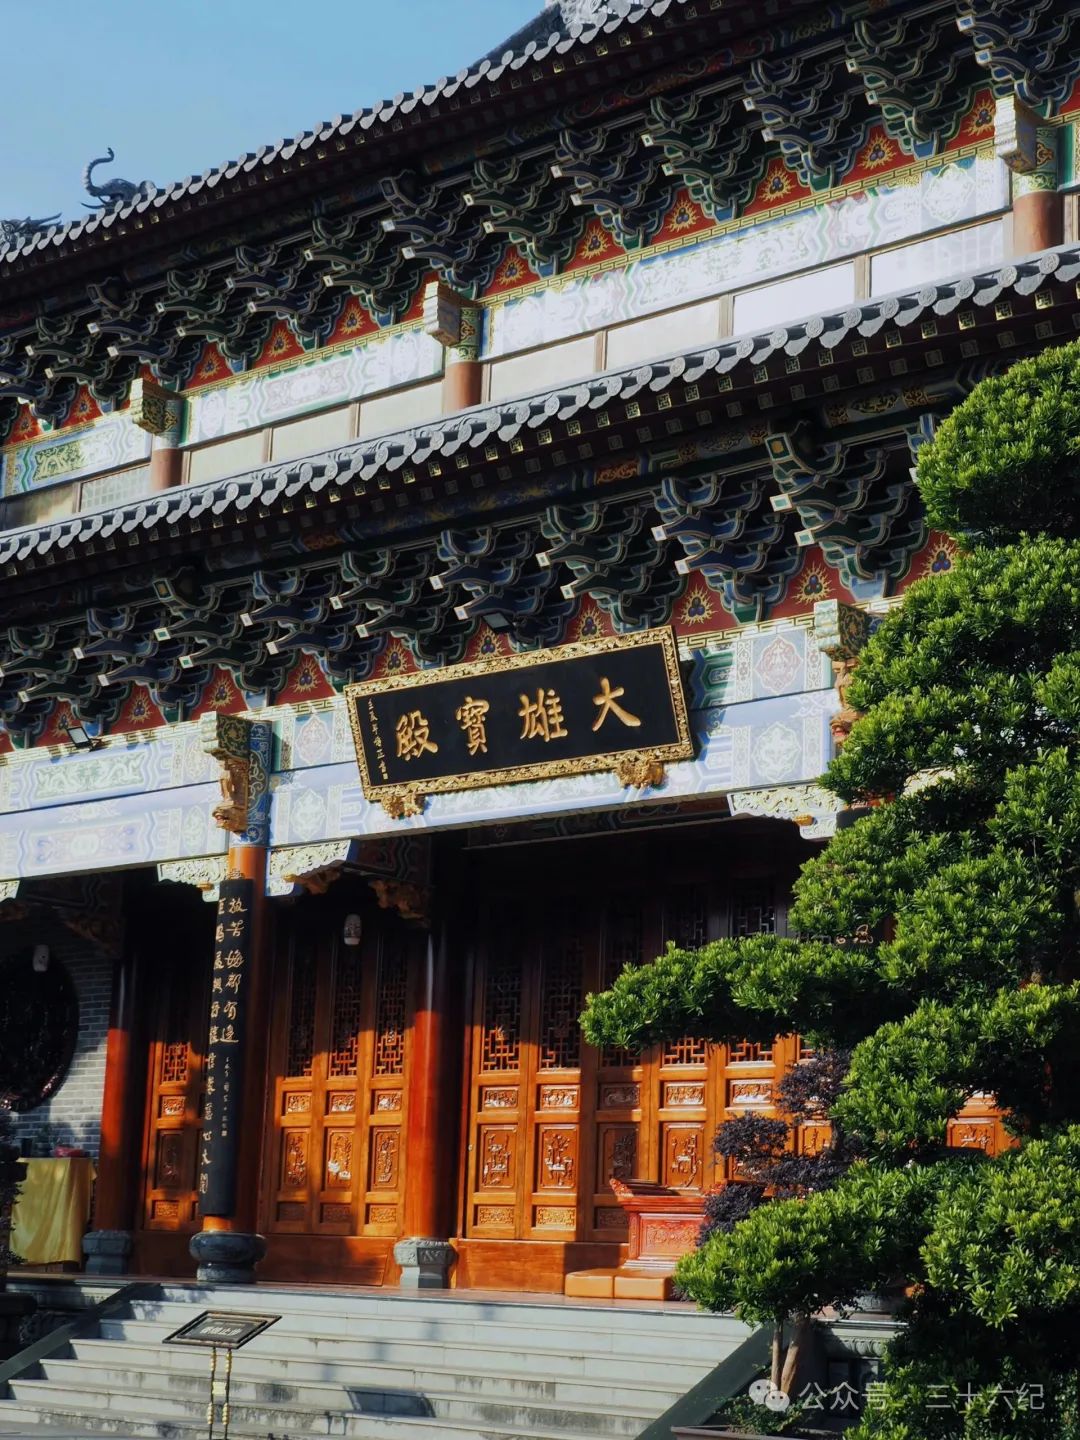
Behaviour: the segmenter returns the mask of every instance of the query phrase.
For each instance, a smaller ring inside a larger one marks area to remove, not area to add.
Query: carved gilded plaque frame
[[[666,627],[635,634],[577,642],[545,650],[470,662],[347,686],[345,692],[364,794],[396,817],[420,813],[424,795],[604,771],[616,772],[624,785],[642,788],[661,783],[665,762],[691,758],[694,754],[674,632]],[[468,705],[483,705],[482,719],[494,714],[495,697],[479,682],[516,671],[514,702],[507,702],[507,683],[500,680],[501,704],[522,702],[512,719],[514,729],[523,717],[522,735],[507,734],[512,712],[500,710],[501,738],[481,727],[470,731]],[[548,727],[536,704],[554,695],[559,707],[556,728]],[[613,683],[596,663],[607,657],[621,667]],[[433,707],[438,710],[442,728],[432,728]],[[412,759],[427,773],[407,773]],[[399,697],[405,704],[393,707],[386,697]],[[463,762],[466,750],[475,763],[470,769]],[[540,752],[535,760],[523,758],[528,750]],[[565,716],[559,697],[569,694]],[[528,729],[544,722],[544,732]]]

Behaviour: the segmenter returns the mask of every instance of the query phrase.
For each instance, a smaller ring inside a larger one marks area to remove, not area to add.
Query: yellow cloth
[[[82,1261],[82,1239],[89,1219],[95,1171],[90,1157],[28,1159],[27,1174],[12,1212],[11,1249],[29,1264],[47,1264]]]

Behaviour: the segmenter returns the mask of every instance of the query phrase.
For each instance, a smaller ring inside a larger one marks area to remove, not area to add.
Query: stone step
[[[543,1375],[523,1374],[520,1355],[501,1369],[491,1366],[489,1354],[472,1348],[442,1365],[421,1346],[411,1362],[396,1349],[391,1359],[356,1362],[327,1359],[288,1359],[288,1376],[291,1383],[330,1381],[343,1385],[360,1383],[397,1390],[439,1390],[490,1395],[526,1395],[568,1403],[594,1396],[620,1395],[628,1405],[639,1397],[647,1405],[653,1396],[681,1395],[707,1373],[712,1364],[682,1365],[667,1363],[651,1372],[633,1361],[607,1361],[590,1367],[581,1357],[545,1357]],[[78,1338],[70,1342],[74,1360],[111,1373],[124,1370],[206,1374],[209,1362],[191,1351],[176,1347],[154,1347]],[[234,1382],[241,1376],[246,1380],[273,1380],[282,1377],[282,1356],[237,1352],[233,1365]],[[66,1357],[43,1362],[47,1375],[53,1379],[53,1369],[74,1362]],[[565,1367],[552,1365],[552,1360],[569,1362]]]
[[[397,1335],[381,1330],[366,1335],[355,1328],[350,1333],[314,1334],[286,1325],[284,1320],[255,1339],[259,1354],[278,1354],[283,1360],[332,1358],[336,1363],[361,1363],[388,1358],[391,1353],[431,1364],[448,1365],[460,1360],[463,1353],[479,1364],[478,1350],[520,1368],[523,1356],[538,1356],[545,1367],[556,1355],[601,1363],[619,1360],[652,1367],[667,1363],[700,1365],[709,1369],[740,1343],[747,1333],[741,1326],[734,1336],[721,1330],[709,1340],[680,1345],[646,1336],[594,1337],[574,1330],[548,1340],[548,1344],[537,1344],[528,1332],[509,1335],[499,1327],[499,1339],[478,1338],[476,1331],[450,1336],[414,1334]],[[101,1338],[121,1343],[132,1342],[156,1347],[175,1325],[109,1318],[98,1323]]]
[[[82,1410],[77,1402],[63,1407],[53,1406],[44,1411],[34,1405],[0,1404],[0,1417],[24,1440],[24,1430],[72,1432],[81,1440],[92,1435],[107,1435],[116,1440],[205,1440],[207,1429],[205,1410],[199,1420],[132,1419]],[[368,1416],[352,1416],[332,1431],[335,1440],[593,1440],[593,1432],[583,1428],[579,1432],[493,1429],[471,1423],[457,1424],[448,1421],[399,1418],[383,1420]],[[268,1432],[261,1420],[252,1424],[230,1420],[231,1440],[268,1440]],[[295,1425],[276,1440],[300,1440],[307,1436],[327,1437],[326,1417],[319,1417],[305,1428]]]
[[[205,1310],[278,1314],[283,1318],[234,1355],[230,1433],[238,1440],[297,1440],[330,1435],[352,1440],[632,1440],[746,1338],[747,1329],[731,1317],[712,1317],[684,1307],[603,1302],[567,1305],[556,1297],[412,1296],[369,1290],[214,1289],[169,1283],[98,1322],[95,1334],[76,1338],[12,1386],[12,1398],[0,1402],[0,1427],[25,1424],[28,1430],[77,1430],[83,1435],[185,1440],[205,1437],[210,1358],[205,1350],[162,1345],[166,1337]]]
[[[122,1287],[123,1282],[87,1283],[24,1275],[14,1271],[7,1276],[6,1289],[13,1293],[33,1293],[43,1307],[70,1310],[89,1308],[107,1299]]]
[[[578,1323],[590,1329],[603,1323],[604,1331],[691,1335],[714,1330],[719,1317],[705,1314],[692,1305],[672,1305],[599,1302],[568,1304],[560,1297],[552,1297],[548,1304],[537,1298],[476,1300],[453,1298],[455,1291],[419,1300],[381,1291],[319,1291],[310,1293],[262,1287],[215,1289],[166,1285],[159,1297],[131,1300],[132,1314],[145,1312],[155,1317],[169,1313],[192,1314],[192,1307],[288,1314],[294,1317],[345,1317],[351,1321],[368,1316],[384,1320],[471,1325],[498,1319],[500,1325],[559,1330]]]
[[[724,1341],[739,1342],[746,1334],[745,1327],[731,1317],[702,1317],[708,1322],[690,1331],[653,1326],[647,1316],[640,1328],[608,1328],[605,1316],[587,1320],[563,1311],[563,1324],[539,1327],[522,1320],[500,1316],[495,1323],[439,1314],[422,1318],[344,1312],[317,1316],[287,1312],[267,1334],[296,1336],[302,1343],[313,1339],[364,1340],[374,1336],[386,1342],[420,1340],[431,1343],[462,1341],[474,1345],[478,1328],[482,1324],[486,1343],[536,1352],[558,1351],[599,1355],[640,1353],[655,1358],[709,1358]],[[129,1327],[151,1322],[167,1333],[195,1317],[190,1307],[134,1301],[130,1320],[122,1315],[103,1322],[103,1334],[123,1336]],[[241,1310],[241,1306],[213,1305],[215,1310]],[[276,1313],[265,1302],[260,1313]]]
[[[410,1436],[417,1429],[452,1426],[473,1428],[480,1433],[510,1438],[542,1433],[569,1440],[582,1436],[635,1437],[642,1428],[642,1415],[622,1409],[571,1409],[533,1403],[512,1403],[430,1396],[431,1416],[368,1414],[337,1386],[314,1388],[309,1399],[235,1397],[230,1406],[230,1430],[235,1434],[255,1426],[254,1433],[282,1430],[288,1435],[366,1434],[366,1424],[408,1426]],[[200,1393],[181,1394],[148,1387],[119,1394],[103,1380],[82,1383],[78,1391],[43,1380],[15,1380],[10,1384],[16,1404],[37,1406],[39,1413],[65,1414],[74,1399],[81,1415],[104,1418],[117,1427],[145,1421],[196,1424],[205,1420],[209,1391],[208,1376]]]

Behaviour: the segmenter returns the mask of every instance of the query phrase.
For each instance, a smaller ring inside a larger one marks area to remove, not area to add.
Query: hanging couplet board
[[[198,1205],[202,1216],[229,1216],[235,1212],[236,1170],[243,1096],[243,1051],[252,936],[253,882],[249,879],[226,879],[220,883],[211,989],[209,1026],[205,1068],[206,1094],[200,1150]]]
[[[631,755],[654,763],[690,758],[693,753],[673,631],[664,628],[624,637],[595,640],[348,686],[346,692],[365,797],[383,801],[403,793],[414,795],[615,769]]]

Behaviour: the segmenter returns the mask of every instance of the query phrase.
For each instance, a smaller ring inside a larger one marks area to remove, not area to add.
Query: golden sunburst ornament
[[[858,165],[867,170],[879,169],[891,163],[895,160],[897,153],[896,145],[883,132],[875,132],[859,156]]]
[[[584,237],[582,248],[582,254],[591,258],[604,254],[610,249],[610,238],[604,228],[598,221],[594,221],[589,226]]]
[[[702,218],[701,212],[697,205],[687,200],[681,200],[676,205],[669,216],[668,225],[669,230],[674,233],[681,233],[691,230],[700,225]]]
[[[521,255],[516,250],[510,249],[497,269],[493,282],[496,287],[502,287],[515,284],[527,277],[527,268]]]
[[[696,588],[685,596],[680,608],[679,617],[681,624],[688,626],[704,625],[712,618],[714,611],[712,600],[708,593],[700,588]]]
[[[354,302],[347,308],[342,320],[341,330],[347,334],[358,331],[366,324],[366,314],[360,305]]]
[[[992,98],[987,95],[980,95],[971,113],[968,130],[971,136],[978,136],[993,133],[995,129],[996,109]]]
[[[955,564],[958,552],[957,547],[950,541],[945,541],[935,547],[925,559],[921,573],[922,578],[944,574],[952,570]]]
[[[801,577],[796,592],[796,599],[800,604],[807,605],[829,598],[831,590],[829,574],[823,565],[815,564],[807,568]]]
[[[210,696],[209,701],[212,708],[217,709],[230,704],[235,697],[235,690],[231,682],[223,677],[216,682]]]
[[[793,188],[793,177],[782,160],[772,162],[759,190],[759,198],[766,203],[776,203],[788,196]]]

